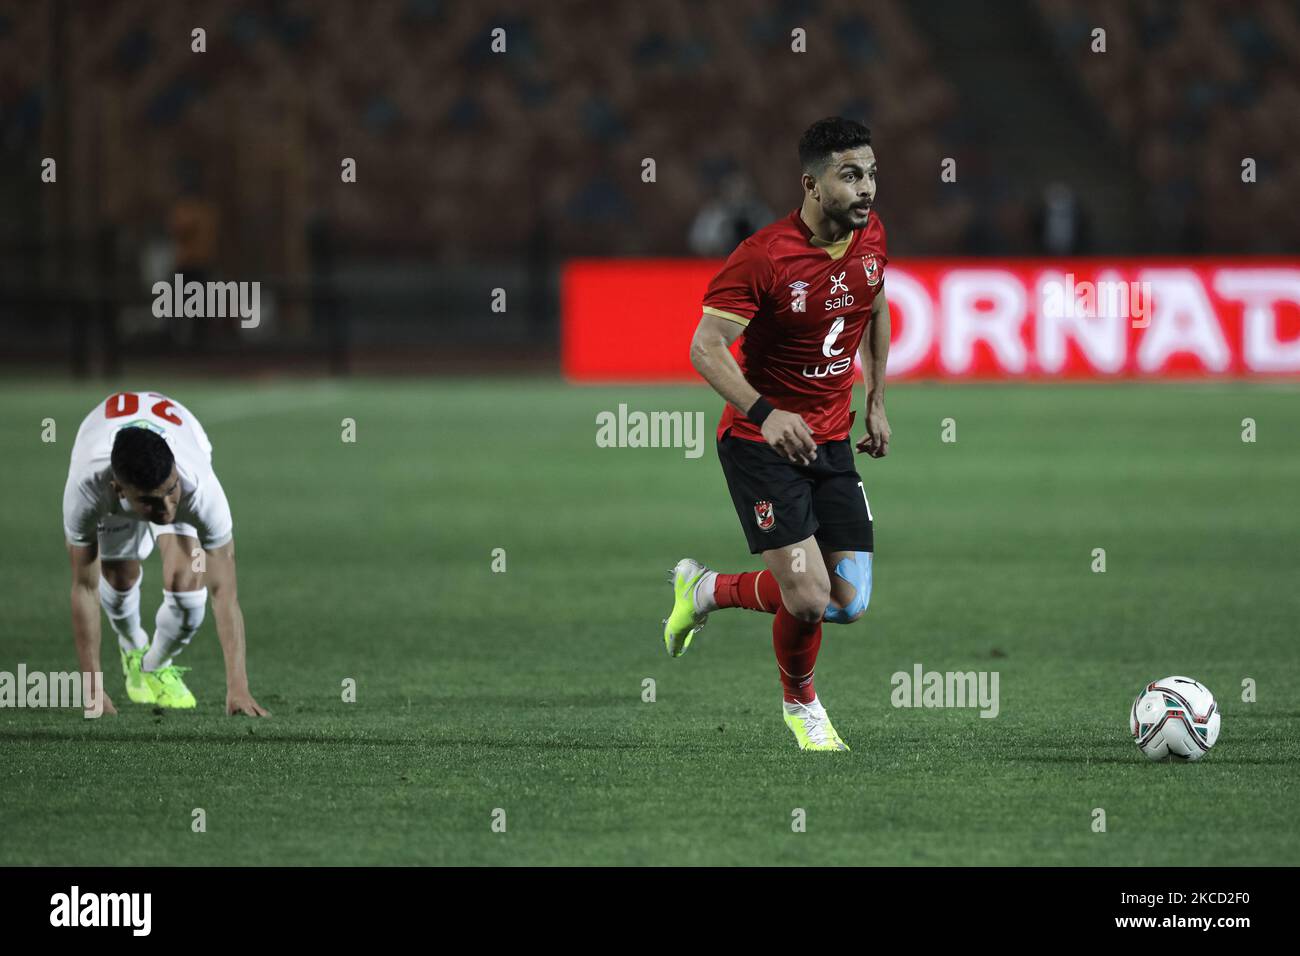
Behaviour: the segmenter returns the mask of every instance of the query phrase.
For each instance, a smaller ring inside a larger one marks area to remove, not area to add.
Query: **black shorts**
[[[718,452],[727,484],[752,554],[793,544],[815,535],[819,545],[827,550],[874,551],[873,522],[862,480],[856,471],[850,441],[843,440],[817,445],[817,457],[808,467],[790,462],[768,444],[734,437],[728,432],[718,440]]]

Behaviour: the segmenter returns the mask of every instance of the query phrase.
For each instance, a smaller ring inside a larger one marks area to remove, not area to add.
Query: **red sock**
[[[766,570],[737,574],[718,573],[714,585],[714,598],[720,608],[738,607],[770,613],[776,613],[781,604],[780,588],[771,572]]]
[[[777,610],[773,627],[773,644],[780,671],[785,700],[809,703],[815,698],[813,672],[822,637],[822,621],[807,622],[794,617],[782,603]]]

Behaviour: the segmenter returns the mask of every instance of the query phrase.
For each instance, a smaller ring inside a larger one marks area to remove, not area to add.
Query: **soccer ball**
[[[1204,685],[1188,677],[1173,676],[1148,684],[1136,698],[1131,708],[1130,729],[1138,748],[1151,760],[1196,761],[1216,743],[1220,729],[1220,716],[1214,696]]]

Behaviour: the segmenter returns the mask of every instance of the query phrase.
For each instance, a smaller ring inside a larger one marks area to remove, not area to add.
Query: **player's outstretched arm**
[[[99,590],[100,564],[96,545],[81,546],[67,543],[72,580],[70,593],[73,632],[80,672],[93,674],[101,671],[101,627]],[[117,714],[116,710],[107,692],[102,690],[102,713]],[[94,700],[83,701],[88,712],[97,709]]]
[[[227,696],[226,709],[228,715],[271,716],[252,698],[248,684],[244,622],[238,599],[233,539],[222,546],[206,551],[205,582],[209,590],[219,640],[222,647],[227,678]]]
[[[690,353],[692,365],[721,396],[743,414],[748,414],[762,395],[746,380],[729,347],[744,332],[741,324],[705,312],[692,339]],[[807,464],[816,458],[816,442],[812,432],[799,414],[776,409],[769,412],[761,424],[763,436],[771,446],[796,463]]]
[[[882,288],[872,303],[872,318],[862,339],[859,349],[866,389],[866,434],[856,445],[858,451],[868,453],[871,457],[880,458],[887,454],[891,433],[884,407],[886,365],[891,335],[889,307]]]

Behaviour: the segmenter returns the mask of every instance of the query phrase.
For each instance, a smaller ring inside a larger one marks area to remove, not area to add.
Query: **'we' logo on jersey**
[[[843,330],[845,323],[844,317],[838,317],[833,322],[824,340],[823,347],[823,356],[830,358],[840,355],[845,351],[843,347],[835,348],[834,343]]]

